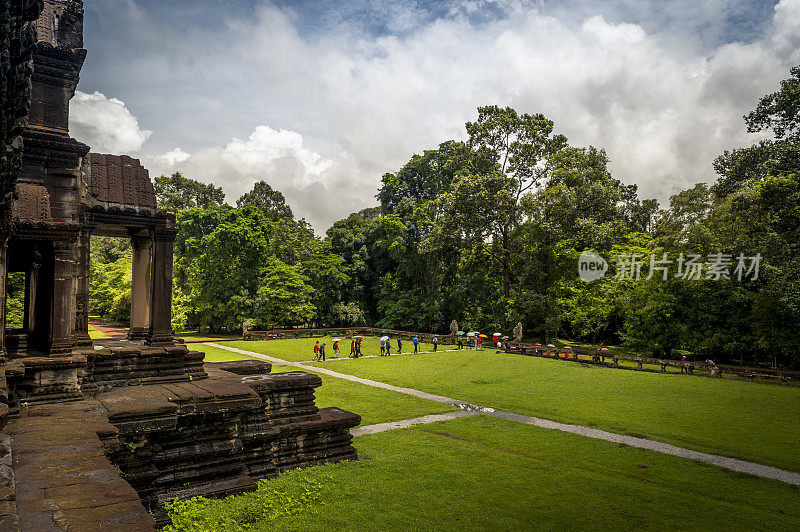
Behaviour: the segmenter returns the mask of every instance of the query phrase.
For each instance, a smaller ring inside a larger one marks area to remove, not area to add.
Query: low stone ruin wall
[[[273,477],[281,471],[299,466],[358,457],[349,430],[360,423],[360,416],[335,408],[318,409],[314,403],[314,389],[322,384],[317,375],[300,372],[243,376],[208,365],[209,378],[198,382],[118,388],[99,394],[97,398],[109,413],[109,421],[118,429],[118,434],[103,441],[107,455],[139,494],[143,502],[161,525],[168,520],[162,505],[168,500],[199,495],[220,496],[255,489],[257,480]],[[252,373],[256,372],[251,363],[245,362],[238,367],[236,363],[226,363],[226,369]]]
[[[786,385],[800,385],[800,372],[713,364],[704,362],[664,359],[620,354],[610,350],[602,351],[575,348],[553,347],[515,342],[506,343],[505,351],[510,353],[572,361],[620,369],[673,374],[699,375],[722,378],[729,377],[747,380],[753,382],[765,382]],[[620,361],[631,362],[636,365],[622,365]]]
[[[207,378],[203,365],[203,353],[191,350],[181,344],[165,347],[150,347],[129,342],[109,341],[107,346],[89,346],[66,357],[33,356],[14,358],[3,364],[3,371],[7,379],[7,388],[11,404],[29,404],[77,400],[118,386],[136,386],[172,382],[187,382]]]
[[[86,359],[45,357],[7,361],[0,372],[0,530],[16,530],[20,524],[57,521],[67,529],[86,529],[87,523],[145,522],[154,517],[158,526],[168,523],[164,502],[198,496],[216,497],[256,489],[258,481],[299,466],[357,458],[350,430],[361,422],[359,415],[336,408],[317,408],[313,390],[323,383],[317,375],[301,372],[271,374],[271,364],[253,360],[201,365],[203,355],[179,346],[158,349],[132,344],[88,353]],[[75,445],[97,446],[98,455],[85,465],[77,455],[73,464],[54,478],[47,461]],[[16,475],[11,460],[11,443],[27,451],[24,474]],[[115,497],[124,495],[125,500],[103,501],[108,487]],[[66,492],[59,486],[71,483],[85,487]],[[87,471],[115,478],[111,480],[88,476]],[[55,487],[52,491],[39,489],[38,485]],[[9,418],[11,431],[2,431]],[[77,510],[92,507],[91,513]],[[18,511],[17,499],[24,502]],[[14,486],[20,475],[22,484]]]

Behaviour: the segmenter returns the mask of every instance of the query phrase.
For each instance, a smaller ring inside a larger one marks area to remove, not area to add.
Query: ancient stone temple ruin
[[[51,529],[150,529],[165,520],[163,502],[178,497],[230,494],[254,488],[256,481],[300,465],[356,457],[349,429],[360,422],[359,416],[336,408],[317,409],[313,390],[322,383],[317,376],[300,372],[271,375],[267,362],[203,364],[203,354],[189,349],[171,335],[171,309],[173,242],[176,232],[174,215],[158,209],[148,171],[131,157],[90,153],[90,148],[68,136],[68,110],[86,54],[82,36],[83,12],[80,0],[16,0],[4,3],[0,24],[10,48],[3,71],[3,187],[0,258],[0,460],[0,529],[46,530]],[[97,235],[131,238],[133,248],[131,322],[127,340],[92,342],[88,335],[89,243]],[[5,327],[6,277],[13,272],[26,279],[23,327]]]

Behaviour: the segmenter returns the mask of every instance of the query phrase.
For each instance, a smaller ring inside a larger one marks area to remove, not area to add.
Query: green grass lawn
[[[196,341],[221,341],[241,338],[241,334],[232,334],[212,333],[193,331],[180,331],[175,333],[175,337]]]
[[[249,341],[226,341],[224,345],[265,354],[293,362],[309,361],[314,357],[313,348],[316,341],[326,342],[326,358],[331,358],[333,354],[333,337],[328,336],[319,338]],[[378,337],[365,337],[362,343],[362,355],[380,355],[380,343]],[[346,358],[350,351],[350,340],[340,336],[340,358]],[[413,344],[409,341],[403,341],[403,353],[413,353]],[[420,343],[419,351],[432,351],[432,345],[427,343]],[[397,353],[397,345],[396,338],[391,338],[392,353]],[[449,349],[453,346],[444,346],[440,345],[438,349]]]
[[[362,460],[291,471],[262,484],[264,490],[298,495],[282,502],[284,511],[263,512],[263,500],[276,501],[256,493],[239,496],[236,500],[214,501],[193,517],[204,524],[184,529],[216,530],[214,524],[234,512],[239,525],[250,530],[448,530],[592,529],[701,530],[788,530],[800,528],[800,490],[778,482],[743,475],[683,459],[596,440],[482,416],[358,437],[354,441]],[[227,523],[224,530],[236,530]]]
[[[326,368],[401,386],[406,386],[510,411],[565,422],[583,424],[616,432],[655,439],[698,450],[740,458],[800,472],[800,424],[800,389],[709,378],[618,370],[491,351],[465,351],[457,352],[325,362]],[[280,357],[278,346],[271,341],[225,343],[258,352]],[[295,351],[300,359],[307,340],[281,340],[283,354]]]
[[[492,352],[463,351],[407,357],[395,357],[340,361],[326,366],[337,371],[470,401],[487,406],[564,422],[583,424],[626,434],[646,437],[708,452],[740,458],[800,472],[800,390],[795,388],[698,377],[617,370],[561,361]]]
[[[215,347],[206,345],[201,343],[202,344],[186,344],[186,347],[191,350],[202,351],[205,355],[204,362],[225,362],[239,360],[255,359],[256,358]]]

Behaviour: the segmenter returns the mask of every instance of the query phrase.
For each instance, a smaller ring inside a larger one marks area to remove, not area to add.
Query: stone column
[[[149,333],[152,290],[152,261],[153,239],[149,236],[138,236],[132,238],[132,246],[133,250],[132,267],[131,314],[128,338],[132,340],[141,340],[146,338]]]
[[[82,346],[90,346],[92,342],[88,332],[88,310],[90,263],[90,230],[83,229],[78,238],[78,253],[76,288],[75,333],[75,345]]]
[[[76,234],[74,238],[53,241],[54,258],[53,279],[53,296],[50,321],[49,353],[54,356],[70,355],[74,344],[76,301],[76,275],[78,262],[77,255],[78,240]]]
[[[160,227],[155,229],[153,239],[154,243],[153,248],[150,317],[150,322],[148,334],[146,341],[147,345],[170,345],[174,343],[172,334],[171,321],[172,288],[173,266],[173,249],[174,239],[177,233],[176,229],[169,227]]]

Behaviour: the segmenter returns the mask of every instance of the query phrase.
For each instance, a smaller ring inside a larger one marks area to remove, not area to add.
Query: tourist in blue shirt
[[[419,341],[417,337],[413,337],[412,342],[414,346],[414,353],[417,353],[418,351],[418,345]]]

